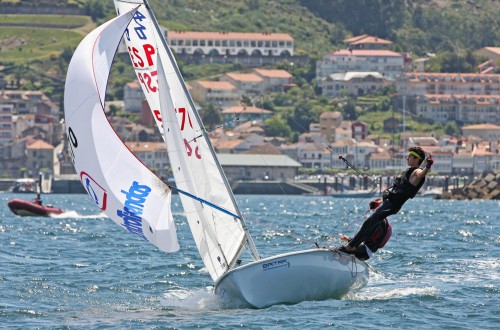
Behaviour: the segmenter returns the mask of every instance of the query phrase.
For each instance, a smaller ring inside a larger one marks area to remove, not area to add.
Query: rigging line
[[[327,239],[324,240],[319,243],[325,244],[337,238],[332,238],[333,236],[333,232],[337,232],[337,235],[342,234],[343,230],[344,231],[355,223],[363,219],[367,215],[370,210],[367,210],[364,214],[354,219],[353,221],[349,223],[340,230],[338,231],[335,229],[341,224],[336,225],[327,235]],[[347,216],[340,220],[343,222]],[[356,208],[360,205],[359,204],[354,207]]]
[[[202,130],[206,133],[210,133],[231,123],[237,121],[239,121],[239,115],[245,111],[246,111],[249,105],[245,104],[243,108],[239,111],[234,113],[232,119],[221,124],[209,130]],[[250,104],[253,104],[259,100],[259,99],[264,96],[262,94],[250,101]],[[186,143],[190,143],[203,136],[203,132],[190,140]]]
[[[242,217],[231,212],[208,201],[189,193],[176,187],[171,185],[167,185],[169,188],[191,198],[209,206],[224,213],[233,217],[237,219],[242,220]]]
[[[317,246],[316,242],[306,240],[294,234],[289,231],[280,230],[279,228],[275,226],[269,225],[254,218],[246,216],[245,218],[251,221],[254,221],[259,224],[265,227],[269,228],[278,233],[282,234],[282,235],[291,237],[303,243],[306,243]]]

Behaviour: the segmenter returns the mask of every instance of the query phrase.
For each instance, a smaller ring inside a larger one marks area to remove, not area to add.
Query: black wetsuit
[[[393,185],[385,190],[383,194],[383,203],[370,217],[366,219],[357,233],[348,244],[352,247],[358,247],[363,242],[369,240],[380,226],[382,221],[391,215],[398,213],[402,206],[408,199],[413,198],[425,182],[425,178],[422,179],[416,187],[409,182],[410,175],[418,168],[414,168],[409,168],[398,177],[394,181]],[[372,252],[376,252],[373,249]]]
[[[392,233],[392,228],[390,222],[386,219],[382,219],[384,220],[378,222],[373,233],[370,238],[358,245],[355,251],[355,256],[360,260],[368,260],[370,257],[370,255],[366,249],[367,246],[371,252],[371,253],[375,253],[379,248],[383,248],[389,239]],[[352,242],[352,239],[348,240]]]

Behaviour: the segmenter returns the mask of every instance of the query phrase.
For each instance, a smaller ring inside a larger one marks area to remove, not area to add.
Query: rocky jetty
[[[492,172],[485,172],[479,177],[475,179],[471,182],[467,184],[462,188],[454,189],[449,192],[444,192],[442,195],[437,197],[437,199],[455,199],[466,200],[475,199],[496,200],[500,200],[500,170]]]

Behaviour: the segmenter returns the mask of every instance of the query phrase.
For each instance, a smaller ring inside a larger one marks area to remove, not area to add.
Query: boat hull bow
[[[231,270],[219,279],[215,285],[215,292],[223,301],[237,307],[246,306],[257,308],[262,308],[276,304],[292,304],[304,301],[316,301],[330,299],[340,299],[348,293],[362,288],[367,284],[369,276],[369,268],[367,264],[351,255],[325,249],[313,249],[284,254],[256,261]]]

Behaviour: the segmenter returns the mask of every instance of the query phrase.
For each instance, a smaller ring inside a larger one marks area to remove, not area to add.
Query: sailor
[[[402,175],[396,178],[392,186],[386,189],[383,193],[383,202],[381,206],[377,208],[373,214],[365,220],[358,232],[347,244],[337,249],[339,251],[351,254],[354,254],[362,242],[365,242],[373,236],[377,229],[381,226],[381,222],[389,216],[398,213],[401,208],[406,201],[414,197],[425,182],[425,177],[429,171],[434,161],[430,155],[426,162],[425,166],[422,170],[419,166],[425,161],[425,152],[419,147],[411,147],[407,159],[408,169],[403,172]]]
[[[367,260],[379,249],[384,247],[389,239],[392,233],[392,228],[390,222],[384,217],[377,225],[373,233],[370,238],[363,242],[359,244],[355,251],[355,257],[361,260]],[[382,205],[382,199],[377,199],[369,202],[369,209],[375,213],[376,209]],[[340,239],[345,242],[349,242],[353,239],[346,236],[347,235],[342,235]]]

